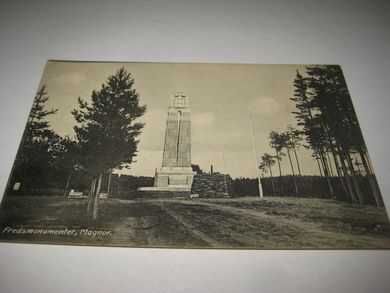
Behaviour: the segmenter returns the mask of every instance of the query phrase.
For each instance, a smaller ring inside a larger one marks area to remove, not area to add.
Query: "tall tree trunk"
[[[372,174],[372,178],[374,183],[375,184],[378,195],[381,197],[381,194],[378,182],[374,172],[372,164],[368,154],[367,150],[363,148],[363,154],[367,163],[369,170],[370,170],[370,174]],[[383,201],[382,204],[383,206]]]
[[[93,212],[92,217],[95,221],[98,217],[99,201],[100,188],[101,188],[102,175],[99,175],[98,180],[97,187],[95,191],[95,199],[93,207]]]
[[[331,177],[334,177],[333,167],[332,166],[330,158],[329,152],[326,152],[327,164],[328,164],[329,172]]]
[[[327,182],[331,197],[334,197],[334,193],[331,181],[330,181],[328,168],[327,166],[326,159],[322,151],[320,151],[320,156],[324,171],[324,174],[326,178]]]
[[[338,148],[338,149],[340,160],[341,167],[344,175],[345,180],[347,184],[348,192],[349,190],[348,194],[350,198],[353,203],[357,203],[358,201],[352,186],[351,179],[346,165],[345,164],[345,158],[339,147]]]
[[[299,162],[296,149],[295,145],[294,144],[293,149],[295,158],[297,166],[299,176],[301,177],[302,176]],[[306,187],[305,180],[303,180],[299,179],[300,184],[301,188],[301,192],[306,190]]]
[[[377,183],[377,179],[373,170],[372,164],[369,157],[368,153],[366,149],[364,149],[363,152],[364,153],[367,164],[372,175],[371,177],[373,181],[373,183],[377,191],[377,193],[379,197],[380,203],[381,201],[381,206],[384,206],[383,198],[382,198],[378,182]]]
[[[364,151],[361,147],[359,150],[359,154],[361,158],[362,163],[365,170],[366,175],[369,182],[370,187],[374,196],[377,206],[382,206],[383,204],[381,200],[381,198],[379,188],[374,180],[375,176],[372,172],[367,161],[365,157]]]
[[[344,179],[341,172],[341,168],[338,162],[337,155],[338,155],[341,161],[341,159],[340,155],[337,154],[337,152],[335,148],[335,143],[331,138],[329,134],[329,131],[327,131],[327,135],[330,147],[330,148],[333,158],[336,171],[339,178],[344,191],[346,197],[348,197],[348,190],[346,186],[346,183],[344,182],[345,178]]]
[[[320,158],[319,160],[318,156],[316,156],[316,159],[320,174],[320,177],[323,177],[322,168],[321,170],[320,162]]]
[[[280,155],[278,151],[276,151],[276,156],[278,164],[279,172],[279,182],[281,191],[281,195],[285,194],[284,193],[283,183],[282,179],[282,175],[280,161],[281,160]]]
[[[271,179],[270,177],[273,191],[273,195],[276,196],[276,193],[274,184],[272,170],[271,166],[269,166],[269,168]]]
[[[354,190],[353,185],[351,182],[351,179],[350,172],[348,172],[348,169],[345,163],[346,159],[346,156],[344,151],[340,144],[336,141],[335,143],[335,147],[339,156],[342,172],[343,172],[345,180],[347,184],[348,194],[350,198],[353,203],[357,203],[358,201],[357,197]]]
[[[297,183],[296,181],[294,169],[291,158],[290,151],[291,150],[287,149],[287,152],[290,164],[293,177],[293,181],[295,189],[295,192],[298,197],[298,195],[299,193]]]
[[[342,148],[338,142],[337,139],[333,140],[331,139],[329,128],[326,133],[327,133],[327,135],[330,147],[334,160],[336,170],[341,182],[344,191],[347,197],[349,197],[353,203],[357,203],[357,201],[355,193],[353,189],[349,173],[348,174],[348,169],[345,164],[345,155]],[[337,158],[337,154],[340,161],[340,166],[339,166]]]
[[[95,193],[96,183],[96,178],[93,178],[91,185],[91,187],[89,195],[87,209],[87,213],[89,216],[93,214],[92,213],[95,197],[94,198]]]
[[[361,191],[358,180],[356,176],[354,168],[352,162],[351,158],[350,158],[349,154],[346,154],[347,163],[349,167],[351,172],[351,176],[353,184],[354,187],[360,204],[364,204],[365,203],[365,199]]]
[[[360,167],[361,163],[360,165],[358,158],[357,159],[357,154],[355,151],[353,154],[355,161],[355,166],[357,167],[357,171],[359,175],[363,175],[362,171]]]
[[[66,184],[64,192],[64,194],[62,195],[67,196],[68,191],[70,182],[71,174],[71,172],[69,172],[69,173]]]
[[[295,146],[294,145],[293,149],[297,165],[298,170],[298,174],[301,176],[302,175],[301,172],[300,166],[296,150]]]
[[[109,198],[111,194],[111,184],[112,170],[109,170],[109,177],[108,181],[107,194],[107,198]]]
[[[345,178],[345,176],[343,176],[342,169],[339,164],[336,152],[333,146],[331,149],[333,158],[334,160],[335,167],[343,189],[345,194],[345,197],[347,197],[349,196],[348,189],[346,185]]]
[[[324,153],[323,156],[324,160],[323,161],[324,163],[329,177],[333,177],[331,175],[330,167],[329,169],[329,164],[328,160],[326,156],[326,153]]]

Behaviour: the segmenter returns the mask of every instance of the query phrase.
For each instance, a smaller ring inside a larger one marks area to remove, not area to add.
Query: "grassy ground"
[[[3,199],[0,217],[0,240],[26,242],[119,246],[152,247],[247,248],[284,249],[319,248],[390,248],[390,225],[384,208],[369,206],[360,206],[323,199],[274,198],[261,199],[252,197],[231,199],[157,199],[123,200],[115,199],[101,200],[99,220],[95,222],[85,217],[86,200],[57,197],[10,197]],[[52,229],[56,231],[68,229],[69,234],[65,235],[43,234],[42,229]],[[29,229],[35,229],[33,233],[25,233]]]

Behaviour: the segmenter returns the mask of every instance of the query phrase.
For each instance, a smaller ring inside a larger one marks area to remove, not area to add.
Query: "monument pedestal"
[[[157,171],[155,176],[154,187],[140,187],[139,190],[142,191],[191,191],[191,188],[193,181],[194,176],[197,172],[193,172],[191,167],[163,167],[158,171]]]

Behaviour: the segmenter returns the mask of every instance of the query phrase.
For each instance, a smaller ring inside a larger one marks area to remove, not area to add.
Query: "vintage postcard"
[[[390,248],[390,225],[381,194],[341,68],[337,65],[289,65],[93,62],[47,61],[0,207],[0,240],[14,242],[135,247],[257,249],[355,249]]]

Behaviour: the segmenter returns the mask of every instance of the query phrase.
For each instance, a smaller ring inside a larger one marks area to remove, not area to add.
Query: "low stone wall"
[[[196,194],[200,197],[209,198],[225,197],[230,196],[234,196],[233,187],[233,181],[230,175],[220,174],[215,173],[213,174],[195,174],[191,190],[191,194]]]

